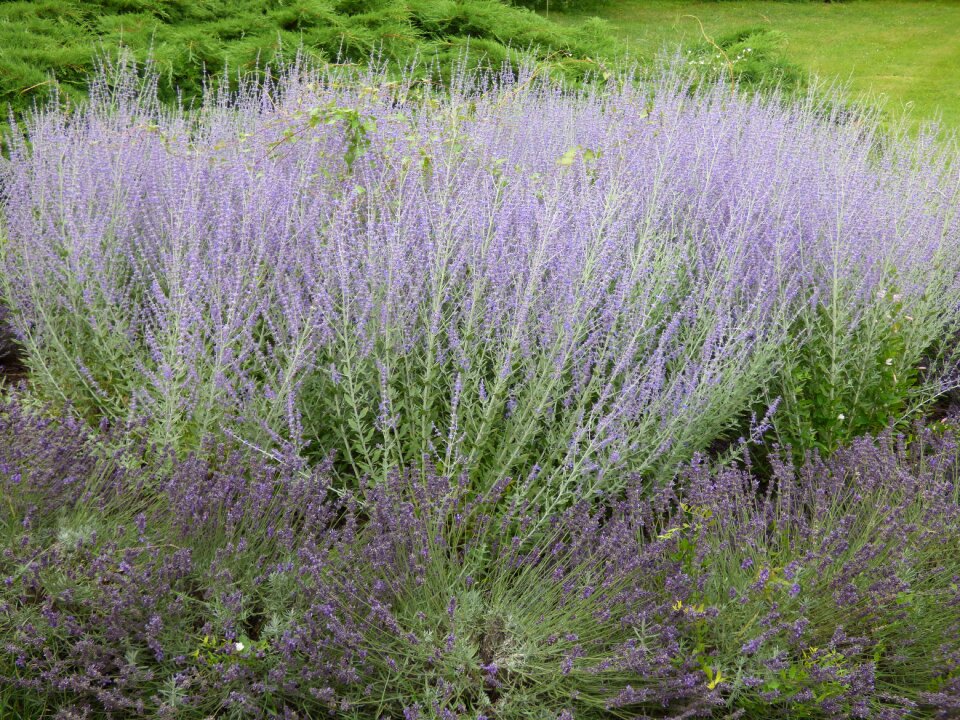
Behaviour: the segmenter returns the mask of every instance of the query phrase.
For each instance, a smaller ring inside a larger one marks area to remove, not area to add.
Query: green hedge
[[[187,99],[199,96],[205,70],[218,74],[226,65],[232,73],[252,71],[279,56],[290,57],[300,49],[314,61],[366,62],[375,54],[401,68],[419,55],[444,73],[468,51],[474,62],[498,66],[505,61],[538,60],[566,78],[579,78],[597,69],[597,59],[616,56],[620,51],[604,21],[593,20],[578,28],[563,27],[524,8],[512,7],[499,0],[175,0],[38,0],[0,3],[0,107],[5,115],[9,105],[16,114],[47,97],[55,86],[62,97],[75,101],[85,96],[87,79],[99,56],[127,48],[139,62],[151,55],[162,77],[160,92],[163,99],[172,100],[178,87]]]

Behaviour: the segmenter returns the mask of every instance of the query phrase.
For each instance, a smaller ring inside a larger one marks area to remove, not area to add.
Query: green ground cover
[[[848,83],[851,94],[867,94],[884,103],[892,119],[907,113],[914,128],[924,121],[941,115],[945,129],[960,129],[960,86],[956,81],[960,61],[960,3],[940,0],[866,0],[837,3],[765,1],[693,2],[682,0],[619,0],[593,6],[583,13],[549,13],[549,18],[570,25],[580,24],[589,13],[599,15],[615,26],[617,35],[636,51],[648,55],[669,44],[701,42],[702,36],[697,17],[708,35],[716,39],[748,27],[768,29],[767,39],[779,35],[782,58],[824,78]]]
[[[151,53],[161,77],[159,89],[162,99],[173,99],[178,88],[188,100],[200,94],[204,69],[217,74],[226,64],[232,72],[243,72],[301,49],[314,62],[367,62],[373,55],[402,67],[419,57],[445,71],[468,51],[471,58],[498,67],[506,58],[534,60],[569,79],[596,69],[596,58],[621,52],[608,29],[600,20],[578,21],[575,27],[553,23],[524,8],[512,7],[498,0],[71,0],[0,1],[0,115],[6,115],[8,105],[19,113],[46,97],[57,82],[62,96],[76,101],[85,95],[88,77],[101,54],[114,54],[119,47],[127,48],[140,63]]]

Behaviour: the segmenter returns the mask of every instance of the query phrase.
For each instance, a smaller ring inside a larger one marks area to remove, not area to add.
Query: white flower
[[[236,642],[235,644],[235,648],[237,652],[239,652],[243,651],[245,647],[243,643],[241,642]]]

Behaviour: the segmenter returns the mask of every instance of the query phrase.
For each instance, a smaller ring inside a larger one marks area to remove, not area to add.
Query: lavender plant
[[[478,712],[504,717],[553,716],[575,710],[619,716],[645,708],[665,717],[717,704],[716,693],[706,692],[698,665],[680,657],[674,618],[661,597],[635,584],[646,572],[663,573],[661,551],[643,545],[637,516],[605,522],[584,501],[554,521],[549,540],[535,541],[529,531],[536,511],[527,504],[500,512],[504,482],[483,499],[469,499],[466,482],[398,473],[357,501],[328,500],[322,479],[276,474],[275,467],[218,454],[220,468],[197,459],[173,463],[172,469],[128,469],[145,451],[109,458],[90,446],[77,422],[60,428],[9,403],[3,410],[0,437],[29,431],[28,442],[3,454],[4,497],[0,605],[0,710],[26,715],[70,709],[84,716],[204,717],[219,712],[232,717],[313,717],[335,712],[347,717],[476,717]]]
[[[820,278],[790,333],[804,340],[783,354],[784,367],[768,396],[781,397],[783,413],[777,425],[781,441],[803,451],[812,447],[828,452],[866,432],[877,432],[885,423],[903,420],[938,394],[956,385],[956,304],[953,296],[956,273],[946,254],[957,235],[955,208],[944,206],[944,215],[936,220],[927,210],[911,215],[904,210],[916,197],[880,200],[881,187],[870,188],[868,180],[839,158],[834,177],[838,207],[846,206],[851,186],[874,199],[862,201],[866,208],[881,202],[898,204],[891,212],[901,218],[888,225],[862,214],[852,228],[840,223],[824,246],[822,257],[811,259],[810,274]],[[876,162],[886,170],[917,174],[922,168],[903,146],[887,143]],[[909,235],[930,233],[931,243],[925,247],[891,242],[892,233]],[[931,170],[930,181],[942,188],[949,185],[948,173],[957,171],[949,165]],[[856,271],[851,273],[852,253],[863,253]],[[875,126],[857,132],[873,134]],[[841,211],[853,215],[860,212],[852,209]],[[871,153],[865,146],[856,152]]]
[[[921,431],[911,450],[887,435],[793,469],[787,455],[772,490],[761,496],[748,473],[691,465],[680,489],[634,483],[619,500],[580,495],[560,514],[508,496],[506,479],[478,498],[467,480],[406,470],[345,499],[330,494],[323,476],[242,457],[225,449],[163,466],[151,465],[142,445],[112,457],[90,443],[81,422],[53,423],[8,401],[0,413],[0,531],[0,708],[7,716],[39,716],[67,710],[85,717],[320,717],[330,713],[357,718],[596,717],[947,717],[960,706],[960,563],[950,550],[960,539],[956,433]]]
[[[90,440],[85,426],[70,418],[55,423],[6,400],[0,410],[0,434],[5,444],[0,470],[4,501],[0,516],[3,588],[0,607],[0,713],[5,717],[42,717],[55,712],[72,717],[207,717],[221,712],[230,717],[255,717],[248,700],[258,695],[262,709],[282,710],[291,697],[299,699],[300,667],[293,658],[284,661],[281,647],[296,609],[290,591],[297,581],[293,569],[297,550],[334,523],[333,506],[326,503],[327,484],[314,474],[286,473],[212,448],[207,454],[215,463],[197,460],[157,464],[157,454],[141,444],[108,454]],[[305,689],[297,713],[317,706]],[[100,439],[121,440],[112,430]]]
[[[904,141],[877,158],[868,131],[821,122],[812,103],[789,108],[715,87],[691,96],[676,73],[656,81],[621,79],[618,90],[562,93],[530,75],[459,76],[450,92],[439,96],[409,82],[388,82],[374,70],[364,75],[301,68],[233,97],[212,95],[195,115],[161,110],[151,86],[128,73],[95,81],[90,106],[71,116],[54,108],[33,115],[4,168],[3,289],[40,398],[69,404],[90,421],[146,418],[149,439],[187,452],[212,436],[231,436],[269,453],[288,445],[317,460],[334,452],[336,473],[347,487],[435,457],[443,474],[469,473],[476,489],[511,475],[528,497],[565,503],[576,486],[613,490],[635,471],[666,478],[695,452],[741,433],[741,419],[757,409],[756,432],[781,395],[783,434],[803,439],[805,401],[826,391],[825,412],[852,417],[884,374],[857,375],[874,361],[846,337],[879,336],[884,306],[876,297],[897,293],[909,336],[893,357],[893,400],[856,431],[910,409],[952,383],[954,347],[930,344],[952,332],[958,306],[956,180],[938,149]],[[820,332],[806,332],[805,307],[831,318],[825,344],[829,374],[821,375]],[[827,391],[803,383],[804,371],[826,377]],[[756,406],[776,377],[785,385]]]
[[[747,471],[712,471],[695,463],[687,472],[677,502],[678,511],[661,532],[696,589],[687,597],[677,594],[676,610],[703,619],[690,647],[710,677],[712,686],[724,686],[727,706],[760,716],[878,718],[952,716],[960,706],[957,646],[960,612],[960,561],[947,547],[960,528],[960,488],[957,481],[957,439],[955,433],[921,428],[910,447],[902,437],[860,438],[825,461],[815,455],[796,468],[784,453],[776,465],[774,479],[765,493]]]

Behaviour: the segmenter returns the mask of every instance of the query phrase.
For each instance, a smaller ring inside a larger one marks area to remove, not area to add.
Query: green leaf
[[[564,166],[569,166],[573,164],[580,149],[580,145],[575,147],[568,149],[557,162],[557,165]]]

